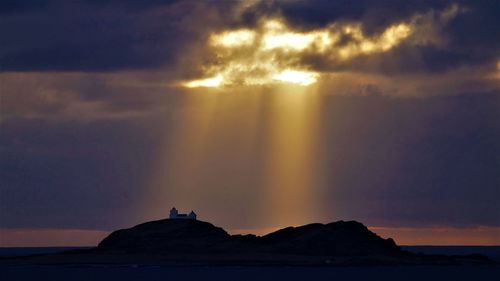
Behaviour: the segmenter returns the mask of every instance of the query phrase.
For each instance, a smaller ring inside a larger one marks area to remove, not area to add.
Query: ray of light
[[[310,93],[315,87],[300,87],[284,84],[276,89],[262,88],[261,92],[250,87],[247,92],[243,89],[230,93],[214,93],[210,95],[190,94],[185,101],[186,110],[177,113],[178,125],[165,140],[167,149],[159,155],[158,170],[154,172],[148,196],[144,202],[147,217],[165,217],[170,207],[175,206],[182,210],[196,209],[202,219],[234,227],[248,227],[265,224],[271,226],[295,225],[313,220],[318,213],[318,194],[315,190],[315,139],[317,135],[317,116],[318,96]]]
[[[158,153],[156,169],[152,174],[148,193],[144,201],[144,215],[151,217],[164,217],[171,205],[180,208],[196,208],[195,200],[201,200],[200,196],[192,196],[198,194],[199,182],[200,178],[195,176],[202,170],[204,151],[212,122],[217,100],[215,95],[200,95],[196,93],[183,95],[182,109],[173,113],[176,124],[171,132],[165,138],[164,150]]]
[[[275,108],[270,121],[267,164],[266,173],[266,193],[263,207],[266,211],[266,224],[270,226],[278,226],[295,225],[312,221],[318,217],[319,201],[314,179],[319,175],[315,175],[315,139],[318,135],[317,128],[318,96],[314,94],[313,89],[288,86],[284,86],[275,90]]]

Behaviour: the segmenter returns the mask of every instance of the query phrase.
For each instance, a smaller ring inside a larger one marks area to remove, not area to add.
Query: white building
[[[169,219],[187,219],[196,220],[197,216],[194,212],[195,211],[192,211],[188,214],[182,214],[178,213],[178,211],[174,206],[170,211]]]

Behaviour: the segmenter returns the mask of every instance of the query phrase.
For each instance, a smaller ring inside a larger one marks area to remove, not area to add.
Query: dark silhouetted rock
[[[389,256],[397,255],[402,252],[392,239],[384,239],[367,229],[363,224],[353,221],[347,222],[341,221],[328,224],[311,224],[303,226],[285,228],[261,237],[253,235],[229,235],[222,228],[216,227],[209,223],[195,220],[161,220],[138,225],[132,228],[115,231],[107,237],[99,244],[97,249],[101,251],[131,253],[159,253],[163,254],[176,253],[226,253],[230,254],[247,253],[266,253],[323,256],[346,256],[379,255]]]
[[[396,255],[402,252],[392,239],[384,239],[378,236],[362,224],[355,221],[340,221],[327,224],[311,224],[298,227],[290,227],[271,233],[260,238],[261,247],[263,251],[297,254],[312,255],[347,256],[376,255]]]
[[[141,224],[131,228],[114,231],[99,244],[97,249],[101,251],[132,253],[196,253],[213,251],[221,243],[230,239],[230,235],[226,231],[207,222],[195,220],[174,220],[166,219],[164,220],[154,221]]]
[[[97,248],[73,251],[55,254],[39,255],[21,258],[0,259],[0,263],[29,264],[97,264],[102,263],[111,264],[180,264],[235,265],[253,265],[322,266],[414,265],[495,265],[495,262],[482,255],[453,256],[418,254],[401,250],[392,239],[382,239],[359,222],[351,221],[340,221],[327,224],[316,223],[297,227],[288,227],[261,237],[253,235],[230,235],[224,230],[209,223],[195,220],[171,220],[167,219],[140,224],[134,227],[113,232],[100,243]]]

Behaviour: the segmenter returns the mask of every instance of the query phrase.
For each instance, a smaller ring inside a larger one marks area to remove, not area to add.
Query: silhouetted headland
[[[230,235],[223,229],[205,221],[177,219],[165,219],[140,224],[131,228],[114,231],[99,243],[98,247],[88,250],[79,250],[57,254],[36,256],[29,258],[32,262],[49,263],[133,263],[156,264],[212,264],[229,265],[233,264],[246,265],[397,265],[446,264],[489,264],[494,263],[484,255],[455,256],[415,254],[401,249],[391,238],[383,239],[357,221],[339,221],[326,224],[315,223],[296,227],[288,227],[263,236],[247,235]]]
[[[326,224],[311,224],[298,227],[288,227],[261,237],[253,235],[229,235],[226,231],[207,222],[192,220],[171,220],[167,219],[138,225],[132,228],[115,231],[108,236],[98,245],[97,250],[105,252],[136,253],[157,253],[161,254],[176,253],[226,253],[230,254],[251,253],[265,253],[322,256],[329,255],[333,256],[392,255],[402,252],[392,239],[383,239],[367,229],[363,224],[353,221],[346,222],[342,221]]]

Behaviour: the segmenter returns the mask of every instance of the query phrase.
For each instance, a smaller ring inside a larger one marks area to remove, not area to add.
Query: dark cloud
[[[455,3],[466,8],[467,12],[458,15],[442,28],[441,35],[447,43],[439,47],[429,46],[401,45],[387,54],[381,54],[360,58],[362,62],[343,66],[326,61],[320,66],[309,59],[305,60],[320,69],[336,70],[346,68],[363,71],[378,67],[387,72],[418,72],[423,71],[440,72],[466,65],[484,64],[500,57],[500,40],[498,34],[498,1],[378,1],[366,0],[353,2],[320,0],[308,1],[261,1],[236,16],[238,1],[87,1],[9,1],[1,3],[3,14],[1,30],[4,44],[0,47],[0,66],[3,71],[110,71],[130,69],[176,68],[187,61],[179,59],[200,51],[208,33],[226,27],[237,25],[253,25],[262,17],[279,15],[285,18],[292,27],[302,29],[322,27],[335,22],[349,21],[362,22],[364,31],[368,35],[377,34],[393,23],[405,20],[416,14],[443,10]],[[190,73],[208,58],[199,58],[195,65],[183,66]]]
[[[361,21],[365,23],[367,31],[376,31],[394,22],[403,20],[411,16],[416,13],[424,12],[430,9],[443,9],[453,1],[416,1],[408,2],[393,0],[386,1],[364,0],[354,2],[347,0],[334,1],[322,0],[302,0],[284,1],[276,0],[274,1],[261,1],[256,5],[247,10],[243,15],[243,18],[257,20],[260,15],[273,15],[285,17],[291,25],[298,27],[323,27],[337,21]]]
[[[42,9],[47,7],[49,4],[47,0],[28,0],[24,1],[10,0],[4,0],[0,5],[0,15],[3,14],[12,14],[19,13],[36,10]]]
[[[102,121],[98,123],[49,123],[43,120],[18,120],[2,123],[2,137],[0,141],[1,167],[0,177],[1,181],[0,218],[2,228],[46,227],[110,229],[119,225],[126,225],[132,221],[140,221],[140,207],[144,184],[150,175],[154,161],[155,150],[165,138],[161,131],[156,131],[150,120],[136,121]]]
[[[194,40],[202,40],[208,26],[219,20],[214,16],[219,10],[223,10],[229,5],[214,5],[209,2],[189,1],[51,1],[41,9],[19,9],[14,12],[5,14],[2,19],[1,31],[4,39],[0,52],[0,69],[4,71],[12,70],[19,71],[109,71],[129,69],[150,69],[168,65],[172,66]]]
[[[491,50],[483,52],[479,48],[475,50],[448,49],[430,45],[428,46],[415,46],[404,43],[388,52],[372,55],[361,56],[344,62],[332,62],[317,54],[308,55],[302,56],[302,62],[313,67],[313,69],[323,72],[352,71],[390,75],[407,74],[422,74],[437,75],[458,69],[462,67],[469,67],[471,72],[475,72],[474,68],[476,68],[487,65],[489,69],[484,69],[480,71],[494,72],[496,62],[495,59],[500,55]]]
[[[163,111],[175,106],[179,91],[162,84],[165,79],[163,73],[158,74],[152,73],[110,73],[106,74],[98,73],[43,73],[12,73],[0,75],[3,90],[2,97],[2,119],[17,118],[37,118],[57,120],[91,120],[112,118],[155,113],[157,111]]]
[[[321,146],[325,155],[325,163],[321,166],[326,177],[324,188],[329,195],[324,204],[340,217],[347,217],[382,225],[397,225],[405,224],[410,226],[435,225],[469,226],[474,225],[499,225],[500,215],[496,202],[500,195],[498,188],[500,181],[497,171],[500,167],[500,131],[496,123],[500,116],[497,109],[499,98],[496,93],[446,97],[435,97],[424,99],[389,99],[378,96],[354,97],[331,97],[324,104],[323,118],[330,120],[323,129],[328,132],[322,140]]]
[[[365,5],[344,5],[350,9],[356,8],[356,13],[349,12],[332,15],[317,25],[326,25],[332,22],[327,19],[359,21],[363,23],[364,31],[368,34],[381,32],[385,28],[396,22],[404,21],[419,13],[424,14],[433,11],[443,11],[452,4],[460,5],[464,10],[448,22],[436,27],[439,32],[438,38],[444,42],[438,45],[430,44],[412,44],[405,42],[388,52],[363,56],[344,62],[333,62],[318,55],[307,55],[302,58],[303,62],[320,71],[364,71],[390,74],[407,73],[442,73],[462,67],[471,67],[488,64],[494,65],[500,56],[500,39],[498,26],[500,23],[496,12],[500,7],[498,1],[420,1],[411,3],[398,1],[364,1]],[[304,22],[313,22],[329,11],[339,11],[335,9],[320,9],[303,1],[290,1],[281,12],[291,23]],[[320,7],[326,7],[330,5],[341,5],[342,2],[332,1],[328,4],[318,1]],[[427,16],[429,21],[437,20],[437,14]],[[288,8],[296,12],[289,13]]]
[[[450,44],[456,48],[467,49],[473,47],[480,48],[489,53],[493,51],[498,55],[500,43],[499,34],[500,32],[498,28],[499,23],[498,12],[500,8],[500,2],[492,0],[487,0],[483,1],[463,1],[463,5],[467,8],[467,12],[461,16],[451,20],[449,24],[444,29],[445,34],[449,35]]]

